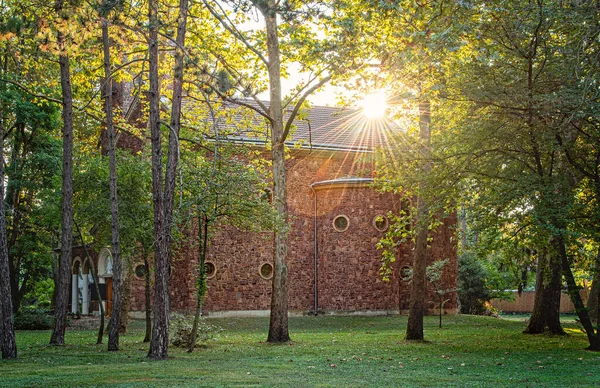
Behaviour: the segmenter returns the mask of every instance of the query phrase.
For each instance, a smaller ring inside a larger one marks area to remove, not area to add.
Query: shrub
[[[15,316],[14,324],[16,330],[45,330],[53,328],[54,317],[50,315],[49,310],[38,308],[26,308],[20,310]]]
[[[486,279],[488,275],[486,268],[477,258],[475,254],[470,252],[462,253],[458,258],[458,274],[457,278],[459,306],[459,312],[465,314],[481,314],[486,312],[485,303],[489,301],[491,296],[486,284]]]
[[[187,315],[179,313],[174,313],[171,315],[170,334],[170,341],[172,345],[179,347],[187,347],[190,340],[192,331],[194,318],[193,315]],[[214,339],[219,332],[223,331],[223,329],[217,326],[208,324],[204,319],[200,319],[198,323],[196,346],[203,342]]]

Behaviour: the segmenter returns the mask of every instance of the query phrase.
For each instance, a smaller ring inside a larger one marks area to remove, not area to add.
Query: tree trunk
[[[188,5],[188,0],[180,0],[178,25],[176,41],[175,67],[174,71],[172,112],[169,133],[168,150],[164,194],[162,198],[157,191],[162,189],[162,181],[160,128],[158,106],[159,93],[158,86],[158,24],[157,13],[158,5],[156,0],[149,0],[150,46],[150,124],[152,132],[153,163],[153,185],[155,212],[155,234],[156,238],[155,261],[155,283],[154,308],[155,320],[151,342],[149,357],[153,359],[166,359],[168,355],[168,325],[169,301],[168,286],[170,259],[170,238],[173,219],[173,209],[175,185],[175,179],[178,161],[178,152],[182,91],[183,69],[183,51],[186,29]]]
[[[564,335],[565,333],[560,323],[561,274],[561,267],[560,258],[557,252],[548,253],[546,249],[542,249],[539,254],[537,266],[535,296],[533,310],[526,329],[523,332],[527,334],[536,334],[547,333],[559,335]]]
[[[145,285],[145,319],[146,325],[145,336],[143,340],[143,343],[150,342],[151,337],[152,325],[151,318],[152,314],[151,293],[151,288],[150,268],[148,258],[148,254],[147,250],[143,247],[142,252],[144,261],[145,271],[144,277]]]
[[[126,333],[129,322],[130,324],[129,312],[130,308],[131,288],[131,269],[126,260],[124,263],[122,275],[123,276],[122,289],[122,293],[120,313],[120,322],[119,333]]]
[[[178,22],[177,34],[175,42],[175,50],[173,84],[173,93],[172,108],[169,131],[167,163],[165,174],[164,210],[165,214],[165,245],[167,248],[166,254],[170,257],[170,249],[171,232],[173,225],[173,212],[177,170],[179,155],[179,139],[182,99],[182,92],[184,69],[184,50],[188,8],[188,0],[180,0]]]
[[[12,359],[17,357],[17,349],[15,336],[13,311],[11,295],[10,278],[9,261],[7,245],[5,205],[3,200],[4,196],[4,163],[0,163],[0,262],[0,346],[3,359]],[[3,125],[3,115],[2,104],[0,101],[0,161],[3,161],[3,138],[4,134]]]
[[[148,0],[149,20],[149,124],[151,132],[152,156],[152,184],[154,215],[154,230],[155,242],[154,257],[155,263],[154,267],[155,273],[154,296],[154,322],[148,357],[155,360],[164,360],[168,358],[169,297],[168,289],[169,263],[165,243],[165,217],[163,195],[161,138],[160,127],[158,62],[158,0]]]
[[[411,291],[406,336],[406,340],[424,340],[423,324],[425,312],[425,298],[427,294],[426,274],[427,260],[427,251],[429,219],[429,207],[423,197],[418,198],[417,218],[416,225],[417,231],[413,259],[413,274],[411,284]],[[430,142],[431,104],[428,99],[421,99],[419,102],[419,116],[420,137],[423,144],[423,155],[426,160],[430,152]],[[431,169],[430,162],[425,160],[423,169],[426,174]],[[424,182],[420,182],[419,189],[422,191],[426,190]]]
[[[274,264],[272,284],[270,323],[267,342],[286,342],[290,340],[288,329],[288,275],[287,262],[288,240],[288,215],[286,185],[285,148],[282,101],[281,92],[280,54],[278,34],[276,5],[274,0],[269,0],[267,7],[263,12],[265,19],[267,35],[268,65],[268,71],[270,90],[270,98],[269,115],[271,119],[271,133],[273,181],[274,189],[274,202],[278,218],[275,226],[274,239]]]
[[[62,230],[61,253],[58,281],[55,285],[57,289],[54,327],[51,335],[50,344],[57,345],[64,345],[64,340],[69,294],[70,272],[72,257],[72,242],[73,208],[72,200],[73,194],[73,184],[72,161],[73,139],[72,98],[72,93],[70,75],[69,59],[65,49],[65,36],[62,32],[58,32],[58,45],[60,52],[59,59],[62,96],[63,138],[63,159],[62,182]],[[62,1],[56,1],[56,11],[60,12],[62,8]]]
[[[208,245],[208,228],[209,224],[208,220],[205,216],[203,221],[200,216],[198,220],[199,248],[198,281],[197,282],[197,303],[190,340],[188,347],[188,352],[193,352],[196,343],[198,326],[201,313],[203,300],[206,290],[206,283],[205,262]]]
[[[587,308],[590,314],[590,318],[598,323],[600,304],[600,247],[599,249],[596,258],[593,274],[593,279],[587,303]]]
[[[106,128],[108,136],[109,156],[109,179],[111,214],[111,224],[113,272],[112,305],[111,323],[108,341],[108,351],[119,351],[119,334],[121,323],[121,310],[123,287],[123,269],[121,257],[118,209],[117,176],[116,147],[116,133],[113,123],[112,90],[112,79],[110,66],[111,62],[110,57],[110,47],[108,25],[108,21],[102,17],[102,31],[104,58],[105,86],[104,91],[106,122]]]
[[[580,294],[580,287],[577,285],[572,272],[566,250],[565,244],[563,238],[561,237],[555,239],[555,244],[559,253],[562,265],[563,274],[567,285],[568,292],[572,302],[574,305],[580,322],[587,336],[589,344],[588,350],[600,351],[600,333],[596,332],[591,320],[587,309],[586,309]]]
[[[105,316],[104,307],[100,298],[99,278],[96,270],[96,266],[88,250],[84,239],[78,224],[74,222],[77,231],[82,245],[84,249],[86,256],[90,264],[90,270],[92,274],[95,289],[99,299],[100,321],[96,344],[102,344],[104,331],[104,324]]]

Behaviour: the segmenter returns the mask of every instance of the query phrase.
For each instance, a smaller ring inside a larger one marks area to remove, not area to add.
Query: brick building
[[[289,307],[291,313],[315,313],[352,312],[372,314],[405,312],[408,308],[410,285],[399,276],[401,269],[412,265],[411,245],[406,244],[399,246],[390,281],[384,282],[380,274],[381,253],[375,246],[388,229],[387,212],[398,213],[403,203],[401,196],[388,193],[379,193],[372,187],[374,167],[374,148],[386,145],[387,131],[394,130],[389,123],[357,118],[357,112],[326,107],[313,107],[303,119],[296,122],[296,129],[290,140],[291,156],[287,162],[288,201],[291,227],[289,237],[288,263],[289,277]],[[244,315],[267,315],[270,302],[273,250],[272,233],[250,233],[227,228],[213,238],[207,258],[208,289],[202,313],[211,316]],[[196,252],[183,246],[173,255],[171,285],[171,310],[190,311],[195,308],[195,276],[198,257]],[[444,270],[443,281],[446,289],[456,288],[457,263],[454,231],[455,217],[450,217],[434,232],[429,261],[451,259]],[[144,280],[139,276],[141,261],[134,261],[130,306],[132,311],[144,311]],[[108,284],[110,280],[107,249],[94,255],[104,259],[100,269],[101,283]],[[235,140],[260,146],[264,140],[242,137]],[[451,295],[451,301],[445,305],[449,312],[456,312],[456,295]],[[76,258],[84,270],[86,263]],[[429,300],[435,300],[432,288]]]

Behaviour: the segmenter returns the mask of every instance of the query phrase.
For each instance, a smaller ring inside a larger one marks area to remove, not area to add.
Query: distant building
[[[374,148],[386,145],[390,124],[375,120],[359,119],[356,111],[325,107],[313,107],[298,121],[289,142],[292,157],[287,161],[287,189],[291,228],[289,236],[288,266],[289,276],[289,308],[291,313],[359,313],[374,314],[407,312],[411,285],[399,276],[400,270],[412,267],[412,246],[406,243],[398,248],[390,282],[383,281],[380,274],[381,254],[375,246],[389,228],[388,212],[398,213],[403,204],[401,196],[388,193],[379,193],[371,186],[374,176]],[[258,233],[240,232],[231,227],[221,231],[213,238],[207,258],[208,290],[203,309],[204,316],[244,315],[267,315],[270,303],[273,251],[272,232]],[[195,281],[198,253],[183,246],[173,254],[170,288],[172,311],[192,311],[195,307]],[[456,241],[453,227],[457,220],[452,215],[434,232],[429,256],[431,261],[449,259],[442,278],[446,289],[455,289],[457,272]],[[143,263],[134,259],[130,309],[139,313],[145,309]],[[110,288],[110,274],[107,270],[108,250],[104,249],[99,254],[101,265],[101,282]],[[236,141],[262,146],[264,139],[237,136]],[[456,294],[452,294],[445,307],[448,312],[457,312]],[[74,262],[85,268],[81,250],[74,250]],[[432,287],[429,300],[435,300]]]

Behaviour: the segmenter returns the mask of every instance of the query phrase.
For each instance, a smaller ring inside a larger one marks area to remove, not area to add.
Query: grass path
[[[565,337],[533,336],[521,334],[524,325],[522,321],[469,316],[445,317],[444,328],[439,330],[436,317],[426,317],[426,343],[408,343],[403,340],[407,317],[391,316],[387,317],[306,317],[290,319],[291,344],[273,345],[264,343],[268,326],[268,319],[214,319],[210,322],[225,329],[216,339],[191,354],[173,347],[170,351],[171,359],[164,362],[151,362],[146,359],[147,345],[141,343],[143,324],[135,321],[130,332],[122,337],[122,351],[106,352],[106,345],[95,345],[95,332],[70,330],[66,337],[67,345],[63,347],[48,347],[49,332],[18,332],[19,360],[0,361],[0,387],[101,386],[137,387],[156,386],[193,386],[224,387],[239,386],[398,387],[477,386],[502,387],[595,387],[600,386],[600,353],[585,351],[585,336],[571,323],[564,324],[570,335]]]

